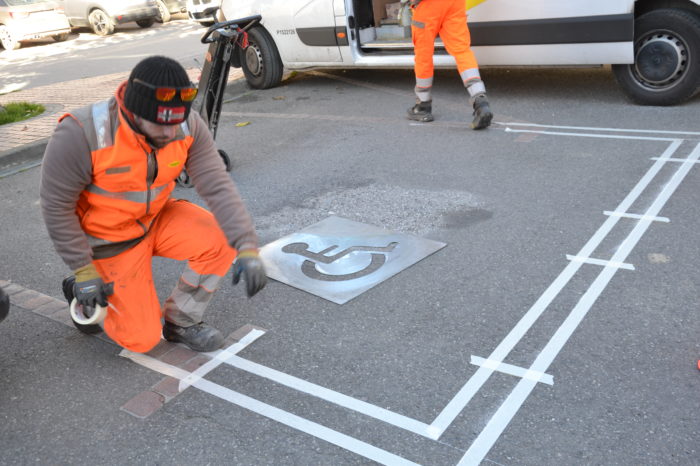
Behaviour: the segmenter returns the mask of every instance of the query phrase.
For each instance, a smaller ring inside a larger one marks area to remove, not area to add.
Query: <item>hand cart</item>
[[[262,19],[260,15],[256,15],[239,19],[217,22],[208,28],[202,37],[201,42],[209,45],[200,79],[197,97],[193,103],[193,110],[198,111],[207,124],[215,140],[226,86],[231,66],[240,66],[240,59],[237,48],[244,50],[248,47],[247,30]],[[185,187],[192,187],[191,180],[184,169],[177,180],[178,184]],[[218,151],[226,166],[226,171],[231,171],[232,165],[229,155],[220,148]],[[211,15],[215,18],[215,14],[219,7],[213,7],[203,11],[207,15]],[[246,25],[241,29],[240,24]]]

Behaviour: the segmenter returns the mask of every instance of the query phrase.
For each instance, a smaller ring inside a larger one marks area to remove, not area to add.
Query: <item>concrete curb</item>
[[[43,157],[49,138],[44,138],[31,143],[8,150],[0,153],[0,172],[7,171],[19,166],[34,162],[39,162]]]

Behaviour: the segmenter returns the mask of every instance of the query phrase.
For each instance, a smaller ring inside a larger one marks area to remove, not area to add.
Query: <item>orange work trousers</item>
[[[467,24],[467,17],[464,0],[423,0],[413,9],[412,26],[412,34],[415,57],[415,71],[418,87],[431,87],[434,71],[433,59],[435,39],[439,34],[448,53],[455,58],[460,76],[465,84],[472,79],[479,79],[478,63],[471,49],[470,33]]]
[[[225,236],[212,214],[203,208],[184,200],[170,199],[164,206],[145,238],[134,247],[114,257],[94,260],[94,264],[105,282],[114,282],[114,294],[108,297],[108,312],[103,326],[108,336],[126,349],[137,352],[147,352],[160,342],[163,318],[177,325],[188,326],[200,322],[206,307],[237,254],[236,250],[229,246]],[[152,275],[152,259],[154,255],[188,262],[176,286],[162,309],[157,295]]]

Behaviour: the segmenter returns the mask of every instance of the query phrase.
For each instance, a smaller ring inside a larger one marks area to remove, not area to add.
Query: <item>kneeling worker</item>
[[[162,334],[168,341],[181,342],[197,351],[214,351],[222,345],[223,337],[220,331],[202,321],[205,308],[234,260],[234,285],[242,277],[246,282],[247,296],[252,296],[266,285],[266,274],[257,252],[258,239],[250,216],[218,153],[211,134],[201,117],[190,109],[197,92],[183,67],[174,60],[154,55],[139,62],[112,98],[63,116],[48,144],[43,161],[40,196],[44,220],[57,252],[75,274],[63,281],[63,290],[69,302],[74,298],[84,307],[108,306],[103,326],[108,336],[123,347],[136,352],[147,352],[159,342]],[[159,256],[188,262],[185,269],[162,309],[157,296],[152,275],[152,256]],[[170,197],[183,166],[211,211],[184,200]],[[101,329],[83,328],[76,324],[82,331],[93,332]]]
[[[477,130],[489,127],[493,117],[486,94],[485,85],[481,79],[477,61],[471,48],[471,42],[464,0],[401,0],[409,3],[412,9],[411,29],[414,46],[416,83],[415,92],[417,97],[415,106],[408,110],[408,117],[413,120],[424,122],[433,121],[432,108],[432,89],[434,73],[433,55],[435,38],[439,35],[448,53],[454,57],[461,78],[469,94],[473,110],[473,120],[470,128]]]

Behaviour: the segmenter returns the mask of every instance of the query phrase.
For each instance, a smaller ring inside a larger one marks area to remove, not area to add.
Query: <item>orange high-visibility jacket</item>
[[[84,112],[64,115],[75,118],[82,126],[91,151],[93,174],[92,183],[80,194],[76,210],[83,230],[88,236],[88,241],[92,247],[138,239],[146,234],[152,222],[167,200],[175,185],[175,180],[184,167],[192,141],[186,122],[179,126],[177,139],[156,152],[147,142],[144,136],[133,131],[118,108],[117,102],[113,100],[93,105],[90,113]],[[119,125],[111,124],[118,118]]]

